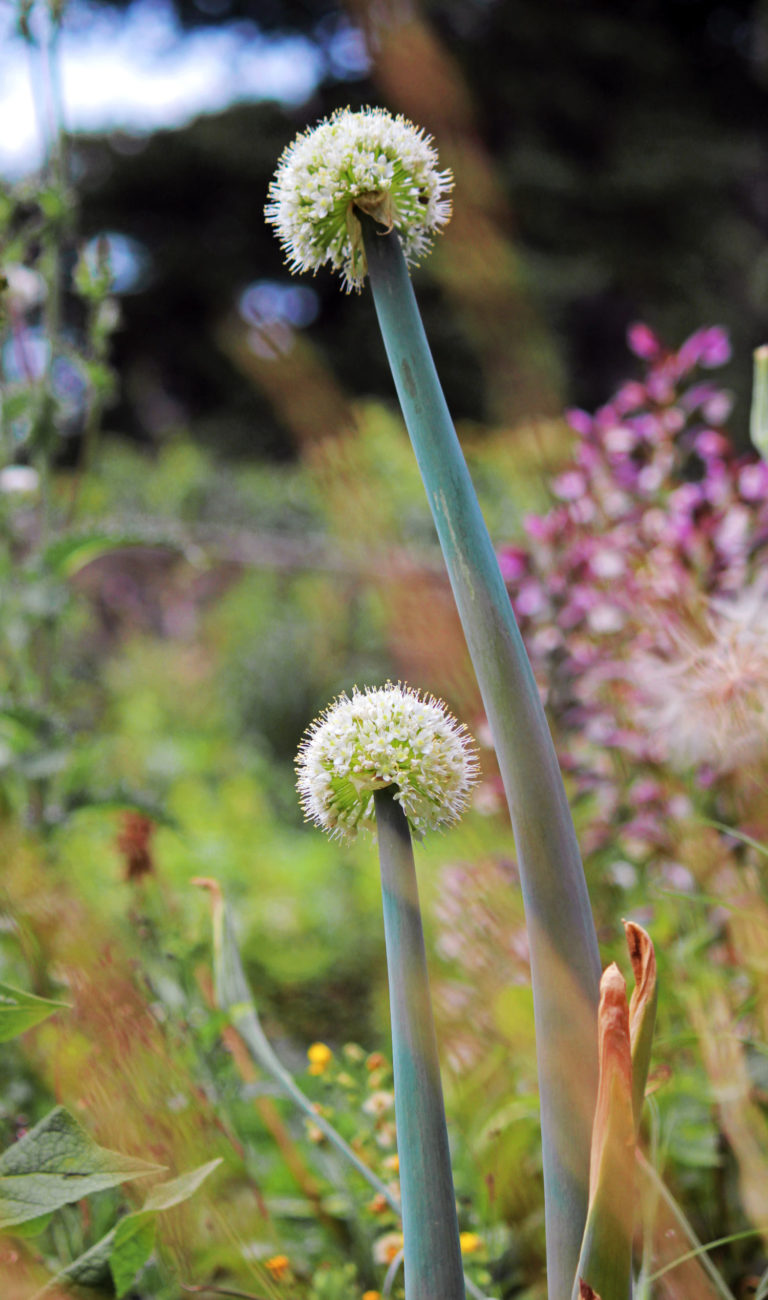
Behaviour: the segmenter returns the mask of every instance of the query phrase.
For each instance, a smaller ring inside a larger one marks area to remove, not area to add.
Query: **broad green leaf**
[[[116,1229],[113,1229],[88,1250],[79,1256],[56,1275],[43,1289],[40,1295],[57,1284],[74,1283],[81,1286],[94,1288],[108,1286],[110,1279],[110,1259],[114,1244]],[[32,1300],[38,1300],[36,1295]]]
[[[136,1276],[151,1256],[155,1241],[156,1221],[154,1215],[141,1212],[124,1217],[115,1229],[112,1248],[109,1259],[109,1265],[118,1299],[124,1296],[131,1287]]]
[[[58,1009],[65,1008],[67,1004],[53,1001],[16,989],[0,981],[0,1042],[8,1041],[43,1021]]]
[[[153,1250],[155,1237],[155,1222],[154,1213],[166,1210],[178,1205],[193,1195],[212,1172],[222,1163],[221,1158],[217,1158],[172,1180],[157,1185],[150,1192],[141,1210],[122,1219],[115,1229],[114,1242],[109,1263],[118,1298],[126,1294],[139,1271],[145,1265]]]
[[[74,1118],[63,1107],[57,1107],[22,1138],[0,1156],[0,1230],[38,1217],[91,1194],[158,1171],[160,1166],[98,1146]]]
[[[190,1197],[222,1160],[216,1159],[177,1178],[158,1185],[151,1190],[141,1210],[126,1216],[99,1241],[51,1279],[40,1295],[57,1283],[72,1282],[87,1286],[102,1285],[111,1276],[119,1297],[127,1292],[137,1274],[150,1257],[154,1246],[155,1232],[155,1214],[179,1204]]]
[[[13,1236],[25,1239],[37,1236],[47,1228],[52,1218],[52,1214],[48,1213],[33,1219],[27,1220],[25,1223],[15,1226]]]

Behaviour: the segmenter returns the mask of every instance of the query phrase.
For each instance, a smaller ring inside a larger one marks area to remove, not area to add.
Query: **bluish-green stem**
[[[591,1127],[597,1090],[597,1014],[600,974],[599,952],[578,845],[547,721],[494,551],[438,379],[397,235],[386,232],[360,213],[375,307],[401,405],[422,475],[495,746],[512,821],[529,935],[541,1108],[549,1299],[569,1300],[586,1218]]]
[[[405,1300],[464,1300],[465,1294],[455,1199],[436,1039],[430,999],[426,958],[411,837],[407,819],[395,796],[395,785],[374,793],[382,886],[393,1053],[393,1067],[404,1246]]]

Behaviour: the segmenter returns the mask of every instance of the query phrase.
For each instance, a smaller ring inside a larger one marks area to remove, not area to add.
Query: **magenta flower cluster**
[[[551,481],[552,509],[526,519],[527,544],[505,546],[499,558],[535,671],[557,733],[561,760],[579,792],[589,792],[600,813],[593,823],[593,842],[611,836],[622,823],[624,847],[642,854],[664,837],[664,821],[682,810],[684,783],[671,781],[664,765],[674,747],[664,731],[686,716],[683,695],[690,675],[679,669],[687,654],[694,673],[700,646],[717,649],[713,610],[752,633],[768,629],[768,593],[761,590],[759,574],[768,542],[768,466],[753,453],[737,453],[725,431],[732,399],[709,373],[728,361],[731,348],[720,328],[700,329],[676,351],[668,351],[645,324],[630,327],[628,345],[644,365],[644,377],[623,384],[610,402],[593,414],[572,409],[567,418],[577,440],[570,463]],[[688,764],[703,784],[714,779],[705,744],[698,755],[693,731]],[[676,700],[662,700],[663,690],[678,692]],[[701,717],[702,728],[718,720]]]

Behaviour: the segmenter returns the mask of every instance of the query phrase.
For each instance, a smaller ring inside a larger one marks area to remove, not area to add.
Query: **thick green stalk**
[[[464,1300],[465,1294],[458,1226],[436,1040],[430,1000],[426,960],[410,831],[404,812],[395,798],[396,788],[391,785],[375,794],[390,999],[396,1115],[401,1193],[406,1300]]]
[[[376,310],[402,409],[421,471],[495,745],[514,831],[529,934],[540,1090],[550,1300],[566,1300],[570,1295],[586,1218],[590,1134],[597,1090],[597,1044],[596,1021],[600,974],[599,953],[578,846],[547,722],[507,593],[433,363],[397,234],[385,234],[368,218],[362,217],[365,248]]]

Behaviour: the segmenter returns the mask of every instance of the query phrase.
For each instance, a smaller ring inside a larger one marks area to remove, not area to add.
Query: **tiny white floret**
[[[340,110],[297,137],[281,156],[265,210],[267,222],[275,226],[292,271],[315,271],[326,263],[341,273],[346,290],[361,288],[367,267],[358,212],[365,211],[387,230],[397,230],[406,259],[412,264],[431,248],[433,237],[450,219],[451,205],[448,195],[454,183],[449,170],[438,170],[438,157],[431,138],[401,115],[394,117],[382,108],[367,108],[362,111]]]
[[[416,834],[447,825],[458,819],[467,805],[469,791],[479,775],[474,743],[467,730],[449,712],[442,702],[399,683],[340,695],[309,728],[301,744],[297,760],[297,787],[305,816],[337,838],[352,838],[360,828],[375,830],[374,791],[395,785],[396,797]]]
[[[36,493],[39,487],[39,474],[35,468],[23,465],[9,465],[0,469],[0,493],[11,495],[28,495]]]

